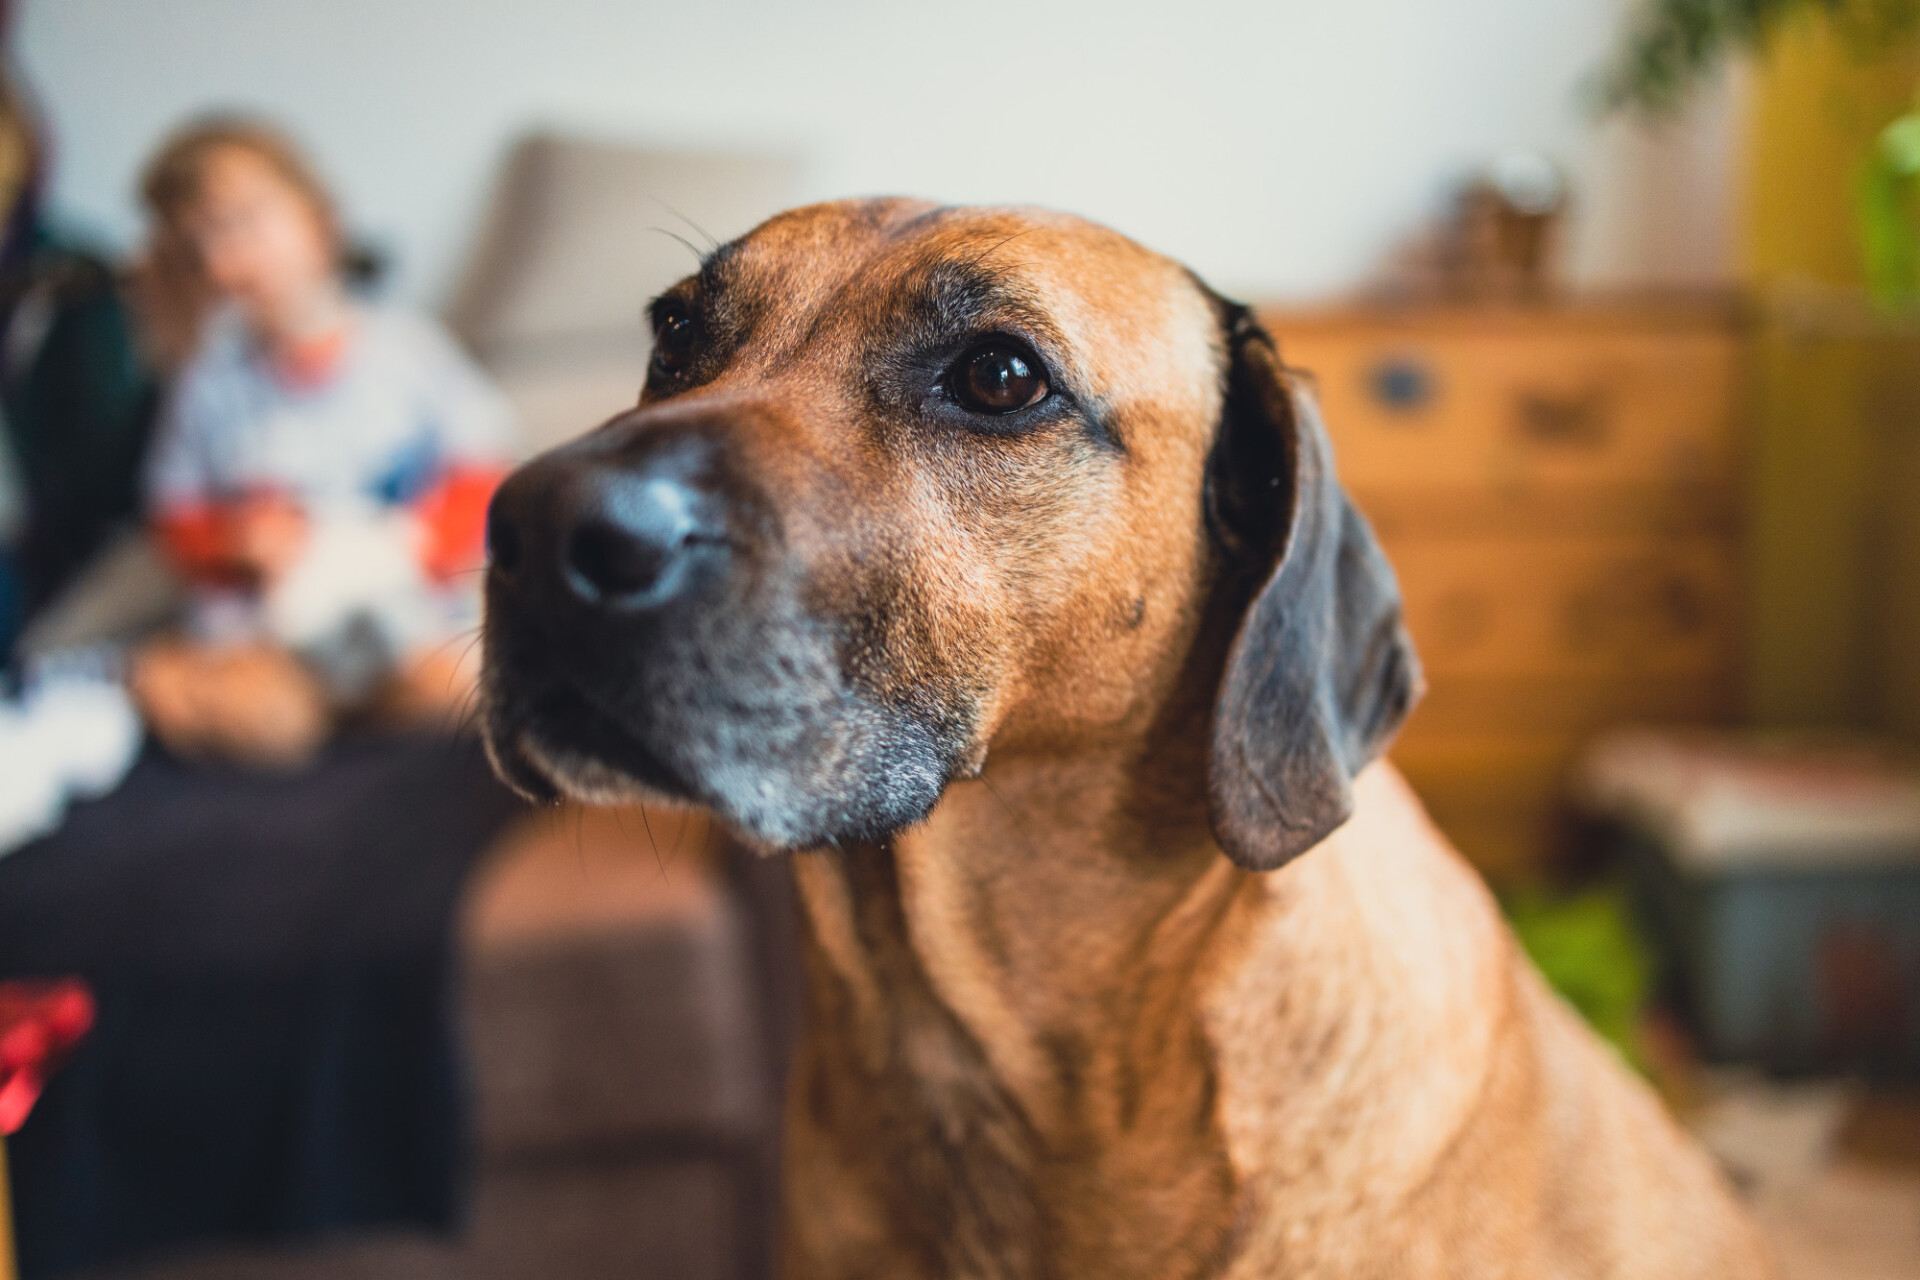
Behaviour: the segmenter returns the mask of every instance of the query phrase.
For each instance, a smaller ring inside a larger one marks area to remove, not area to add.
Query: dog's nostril
[[[496,506],[488,511],[485,533],[487,555],[490,563],[506,574],[517,572],[522,559],[522,545],[519,533],[513,523],[500,512]]]
[[[567,559],[570,569],[602,598],[630,597],[647,591],[658,581],[677,546],[642,537],[603,520],[591,520],[576,529],[568,542]]]

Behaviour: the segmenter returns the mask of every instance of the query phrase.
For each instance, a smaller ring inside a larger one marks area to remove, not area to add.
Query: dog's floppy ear
[[[1410,710],[1422,687],[1417,658],[1402,622],[1397,582],[1369,528],[1336,481],[1328,437],[1312,397],[1289,378],[1272,340],[1243,306],[1222,302],[1229,361],[1222,418],[1208,468],[1206,507],[1209,524],[1229,563],[1227,587],[1244,593],[1261,577],[1229,652],[1215,707],[1209,769],[1209,817],[1222,847],[1238,864],[1261,871],[1275,868],[1317,844],[1352,814],[1352,776],[1380,753]]]

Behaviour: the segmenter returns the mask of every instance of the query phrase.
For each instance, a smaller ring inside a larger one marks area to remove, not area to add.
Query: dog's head
[[[607,800],[664,796],[705,805],[761,843],[794,848],[883,837],[926,816],[951,781],[977,771],[988,752],[1075,752],[1134,741],[1174,692],[1206,619],[1224,606],[1240,616],[1213,702],[1208,807],[1223,848],[1247,866],[1271,868],[1315,843],[1348,816],[1351,775],[1378,752],[1408,709],[1419,681],[1390,570],[1334,479],[1325,431],[1248,312],[1213,295],[1181,267],[1095,225],[1053,214],[871,200],[784,213],[714,254],[652,305],[656,349],[639,406],[515,473],[490,511],[485,677],[488,740],[501,773],[529,794]]]

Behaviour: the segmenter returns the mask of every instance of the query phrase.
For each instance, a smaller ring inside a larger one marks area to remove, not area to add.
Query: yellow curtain
[[[1760,311],[1755,360],[1755,424],[1750,521],[1750,712],[1762,724],[1850,726],[1920,737],[1920,645],[1920,320],[1879,313],[1866,300],[1852,201],[1855,173],[1877,132],[1911,103],[1920,80],[1920,47],[1864,58],[1816,19],[1803,19],[1780,32],[1755,76],[1750,99],[1742,259]]]

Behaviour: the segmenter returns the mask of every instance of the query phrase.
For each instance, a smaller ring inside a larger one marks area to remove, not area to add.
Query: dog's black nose
[[[694,514],[695,496],[683,481],[659,476],[633,476],[615,473],[601,477],[578,502],[570,532],[565,535],[563,570],[570,588],[587,601],[626,605],[646,605],[671,596],[681,576],[683,552],[693,545],[699,530]]]
[[[670,602],[689,590],[696,565],[726,553],[725,525],[716,498],[699,480],[703,450],[683,444],[636,459],[578,456],[564,450],[529,463],[504,482],[489,508],[487,530],[489,556],[495,580],[511,588],[558,595],[589,606],[620,611],[647,610]]]

